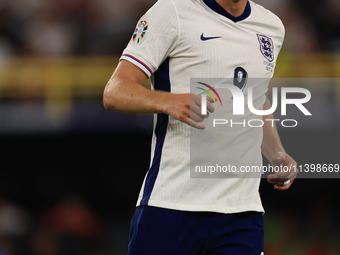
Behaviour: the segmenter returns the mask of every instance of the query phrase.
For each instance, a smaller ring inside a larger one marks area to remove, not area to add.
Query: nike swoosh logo
[[[222,36],[214,37],[204,37],[204,33],[203,32],[200,39],[203,41],[211,40],[214,39],[222,38]]]

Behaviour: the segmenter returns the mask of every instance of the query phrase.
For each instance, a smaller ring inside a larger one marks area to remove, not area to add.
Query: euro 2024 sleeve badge
[[[258,40],[260,44],[260,50],[263,56],[270,62],[272,62],[274,59],[274,47],[273,40],[270,38],[266,36],[257,34]]]
[[[134,43],[139,44],[141,42],[145,35],[148,28],[148,23],[144,20],[140,22],[139,23],[136,28],[133,35],[133,39],[132,37]]]

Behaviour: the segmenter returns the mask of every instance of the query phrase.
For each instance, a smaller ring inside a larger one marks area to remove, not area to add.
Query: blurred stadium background
[[[134,210],[136,199],[149,162],[152,116],[129,116],[106,111],[102,105],[102,92],[117,64],[119,56],[127,43],[139,18],[156,0],[0,0],[0,240],[0,255],[93,255],[126,255],[129,222]],[[267,212],[265,216],[265,255],[340,255],[340,220],[338,207],[340,184],[338,179],[298,179],[288,192],[276,192],[264,179],[261,186],[263,202]],[[254,0],[277,14],[286,26],[286,41],[276,68],[275,78],[340,78],[340,0]],[[306,87],[311,91],[313,99],[310,106],[318,117],[298,128],[279,130],[286,150],[300,163],[339,163],[340,121],[340,85],[338,81],[338,85]]]

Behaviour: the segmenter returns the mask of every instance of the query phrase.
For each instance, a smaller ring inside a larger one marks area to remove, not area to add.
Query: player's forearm
[[[142,86],[147,77],[139,68],[126,61],[121,61],[118,66],[105,88],[103,98],[104,107],[108,110],[110,110],[128,114],[149,114],[163,112],[165,111],[165,104],[168,100],[166,98],[168,93],[157,91],[152,91]]]
[[[271,162],[272,162],[272,158],[276,156],[278,152],[285,152],[285,151],[281,142],[277,129],[274,121],[266,121],[266,119],[270,120],[274,119],[273,115],[272,114],[263,116],[264,123],[265,123],[263,127],[263,139],[261,149],[264,156]],[[270,109],[271,105],[268,99],[267,98],[263,108],[265,110]]]
[[[104,107],[108,110],[129,114],[141,114],[164,113],[169,115],[175,119],[199,129],[205,129],[204,125],[199,122],[210,115],[201,116],[201,107],[199,107],[202,98],[198,95],[192,95],[188,93],[184,94],[173,94],[168,92],[154,91],[148,89],[142,86],[147,77],[145,73],[136,66],[122,59],[105,88],[103,98]],[[208,99],[207,106],[209,112],[214,112],[214,107],[211,105],[212,101]],[[194,107],[191,109],[191,104]]]
[[[104,106],[107,110],[115,111],[128,114],[150,114],[155,113],[164,112],[164,108],[163,104],[166,100],[166,96],[164,92],[156,91],[152,91],[132,81],[126,81],[122,80],[112,79],[107,86],[104,92],[103,100]]]

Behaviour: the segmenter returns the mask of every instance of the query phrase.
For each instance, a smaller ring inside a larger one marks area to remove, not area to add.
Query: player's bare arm
[[[108,110],[129,114],[142,114],[165,113],[180,121],[199,129],[204,129],[205,127],[201,122],[210,115],[201,115],[201,99],[199,95],[187,94],[173,94],[166,92],[149,90],[143,86],[143,84],[147,78],[146,74],[139,68],[133,64],[125,60],[121,60],[117,68],[105,88],[103,98],[104,107]],[[210,100],[207,104],[208,112],[213,112],[214,108]]]
[[[261,148],[263,154],[273,166],[287,166],[291,169],[291,173],[280,173],[272,174],[268,176],[268,182],[274,184],[274,188],[281,191],[286,190],[291,186],[295,179],[297,174],[297,164],[285,151],[282,144],[276,127],[275,122],[269,121],[265,121],[267,119],[274,119],[273,114],[263,116],[264,122],[263,131],[263,140]],[[271,105],[267,97],[266,101],[263,107],[265,111],[266,110],[271,108]],[[287,183],[288,180],[290,182],[285,186],[285,182]]]

